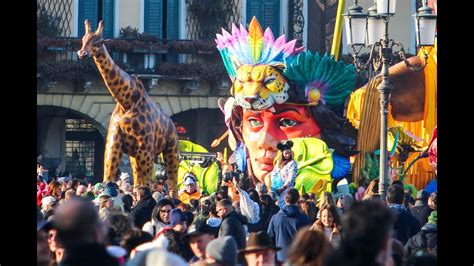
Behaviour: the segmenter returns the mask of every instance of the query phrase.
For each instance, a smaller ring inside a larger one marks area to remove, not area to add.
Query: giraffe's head
[[[103,23],[104,22],[100,21],[97,29],[94,33],[93,31],[92,33],[90,23],[88,20],[85,20],[85,33],[83,37],[82,38],[82,47],[77,53],[79,58],[81,59],[85,57],[86,56],[91,56],[93,47],[98,47],[102,45],[104,41],[103,41],[102,37],[103,27]]]

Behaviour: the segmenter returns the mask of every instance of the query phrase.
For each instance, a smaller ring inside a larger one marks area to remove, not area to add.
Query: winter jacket
[[[408,240],[405,246],[405,252],[406,256],[412,255],[419,251],[423,251],[437,256],[437,224],[426,223],[422,228],[420,232]]]
[[[393,237],[399,240],[405,245],[409,238],[410,238],[419,232],[421,228],[419,221],[405,208],[397,204],[393,204],[388,207],[394,212],[395,216],[395,222],[393,228],[394,229],[393,233]]]
[[[432,210],[431,209],[427,204],[419,204],[417,201],[414,206],[410,209],[410,213],[417,218],[417,219],[420,223],[422,225],[426,224],[428,221],[428,217],[431,213]]]
[[[167,226],[167,224],[164,224],[164,223],[153,218],[151,219],[153,220],[146,222],[143,226],[142,231],[144,231],[150,233],[153,237],[163,228]]]
[[[267,230],[268,235],[273,239],[276,246],[283,248],[277,252],[277,259],[282,262],[286,260],[287,253],[286,255],[287,250],[291,244],[297,232],[300,228],[311,224],[311,222],[305,214],[301,213],[296,205],[284,205],[278,213],[271,218],[269,226]]]
[[[89,243],[85,244],[81,244],[72,248],[68,248],[65,252],[62,261],[57,265],[62,266],[118,266],[119,264],[116,259],[109,255],[105,246],[95,243],[92,244]]]
[[[218,237],[226,236],[228,235],[233,236],[237,244],[238,249],[243,249],[246,245],[246,232],[244,226],[247,222],[247,219],[243,216],[234,211],[232,211],[227,215],[223,218],[220,227]]]
[[[142,228],[144,224],[148,221],[150,221],[152,216],[152,212],[154,208],[157,203],[156,202],[151,196],[147,196],[139,201],[135,207],[134,207],[130,213],[130,218],[133,222],[135,227],[140,228]]]

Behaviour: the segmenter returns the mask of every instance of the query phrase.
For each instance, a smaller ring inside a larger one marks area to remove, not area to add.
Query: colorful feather
[[[254,63],[256,64],[259,60],[263,46],[263,33],[262,29],[260,25],[255,17],[253,17],[250,23],[249,28],[249,36],[248,41],[251,53],[252,58]]]
[[[267,28],[264,33],[255,16],[251,22],[248,31],[241,23],[238,28],[234,23],[231,30],[232,34],[223,29],[221,34],[216,34],[215,42],[220,53],[227,71],[232,80],[234,80],[238,67],[245,64],[251,65],[264,64],[275,66],[283,66],[284,62],[302,53],[305,48],[301,47],[296,48],[296,39],[287,43],[285,35],[282,35],[275,40],[275,38],[270,28]],[[296,75],[301,76],[300,72]]]

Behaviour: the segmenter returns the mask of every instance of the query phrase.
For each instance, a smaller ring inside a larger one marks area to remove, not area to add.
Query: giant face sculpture
[[[326,138],[335,134],[343,135],[343,118],[331,119],[338,116],[323,104],[341,105],[355,86],[355,71],[352,65],[347,65],[327,55],[322,56],[308,52],[303,52],[304,47],[296,47],[296,40],[286,42],[285,34],[275,40],[270,29],[262,30],[257,20],[253,17],[248,31],[241,25],[232,27],[232,34],[224,30],[217,37],[216,42],[227,71],[233,83],[231,90],[232,97],[221,108],[225,112],[226,122],[230,130],[229,138],[236,138],[237,147],[236,152],[240,152],[242,147],[249,152],[239,158],[245,157],[250,165],[246,170],[261,182],[269,183],[268,178],[273,168],[274,160],[278,153],[277,144],[283,140],[298,138]],[[332,168],[332,157],[328,168],[326,157],[331,155],[325,143],[317,139],[318,147],[308,147],[308,149],[324,151],[321,160],[310,163],[312,165],[321,163],[324,157],[325,164],[318,171],[327,177]],[[307,157],[296,151],[295,158],[307,161]],[[333,138],[334,143],[344,138]],[[322,126],[319,121],[325,122],[332,121]],[[314,145],[315,141],[310,141]]]

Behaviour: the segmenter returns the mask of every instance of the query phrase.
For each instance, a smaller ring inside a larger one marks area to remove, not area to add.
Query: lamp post
[[[428,56],[422,46],[431,46],[434,44],[436,24],[436,17],[431,8],[427,6],[426,0],[423,1],[423,7],[419,9],[419,13],[414,15],[416,27],[417,46],[423,49],[425,59],[423,65],[413,66],[406,59],[405,52],[402,44],[390,39],[388,29],[390,18],[395,14],[396,0],[375,0],[367,15],[362,12],[362,8],[357,5],[358,1],[354,0],[354,6],[348,8],[348,12],[344,15],[346,19],[346,29],[347,43],[353,50],[353,62],[358,72],[364,69],[369,69],[373,68],[376,73],[380,70],[379,74],[383,80],[378,87],[380,95],[381,128],[380,147],[379,184],[379,193],[383,201],[385,201],[387,188],[389,183],[388,176],[389,164],[387,146],[388,124],[388,118],[387,120],[389,100],[392,89],[389,78],[389,68],[393,54],[393,47],[397,46],[401,48],[396,54],[402,59],[409,68],[415,71],[421,71],[426,65]],[[367,62],[361,62],[359,55],[362,48],[367,46],[370,50],[370,54]],[[360,21],[363,17],[366,21],[366,27],[361,26]],[[356,36],[364,36],[365,42],[361,42]]]

